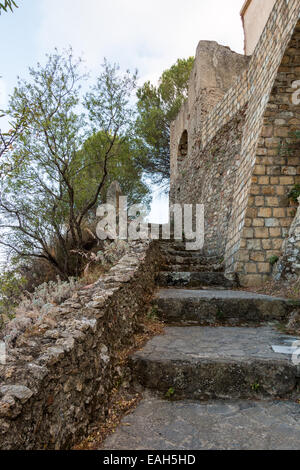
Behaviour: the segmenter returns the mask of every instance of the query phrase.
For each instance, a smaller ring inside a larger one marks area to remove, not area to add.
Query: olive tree
[[[99,202],[100,196],[108,178],[111,159],[118,159],[121,144],[129,139],[132,131],[133,112],[131,104],[131,95],[136,85],[136,73],[121,74],[117,66],[105,62],[96,83],[81,101],[81,82],[85,78],[81,71],[81,60],[75,60],[71,51],[60,54],[56,51],[48,57],[45,67],[39,63],[36,68],[30,68],[30,80],[20,80],[10,99],[7,114],[17,120],[23,119],[23,128],[11,149],[3,154],[0,166],[2,177],[0,184],[0,227],[2,231],[0,243],[19,258],[38,258],[48,261],[63,276],[76,274],[73,253],[84,248],[84,234],[87,217]],[[94,133],[100,131],[98,138],[93,140],[93,152],[88,153],[87,146],[82,146]],[[93,168],[93,183],[88,186],[86,167]]]

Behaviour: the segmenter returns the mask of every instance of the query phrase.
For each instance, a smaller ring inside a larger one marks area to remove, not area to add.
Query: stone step
[[[184,243],[178,244],[169,244],[160,242],[160,247],[161,251],[165,253],[176,254],[181,253],[187,256],[202,256],[204,251],[200,250],[188,250],[186,249],[186,245]]]
[[[144,398],[132,413],[124,417],[116,431],[107,438],[100,450],[152,450],[160,451],[177,449],[189,451],[202,450],[300,450],[300,405],[294,402],[280,401],[246,401],[238,400],[227,402],[220,400],[202,403],[191,401],[167,401],[147,393]]]
[[[221,258],[215,256],[209,257],[202,253],[203,252],[193,251],[184,250],[171,248],[164,249],[164,248],[160,251],[166,256],[177,256],[186,258],[191,259],[206,259],[211,260],[214,262],[219,262]]]
[[[160,248],[163,250],[176,250],[181,251],[194,252],[194,253],[198,252],[202,253],[202,250],[199,251],[195,250],[187,250],[186,248],[187,246],[186,241],[180,240],[176,240],[172,239],[174,240],[161,240],[159,241],[160,245]]]
[[[131,365],[134,376],[143,387],[160,392],[165,396],[170,396],[175,399],[194,399],[198,400],[215,398],[224,399],[240,398],[245,399],[279,398],[296,396],[297,388],[298,367],[292,363],[290,356],[273,352],[272,345],[289,345],[298,338],[290,339],[275,329],[269,326],[260,328],[234,327],[167,327],[164,335],[151,339],[143,349],[134,353],[130,360]]]
[[[189,258],[200,258],[210,260],[213,262],[218,262],[222,261],[220,256],[212,255],[210,255],[202,251],[189,250],[188,251],[184,245],[183,245],[179,247],[176,247],[172,245],[168,246],[162,246],[160,243],[160,249],[162,253],[163,254],[167,256],[179,256]]]
[[[207,272],[160,272],[157,279],[157,284],[161,287],[184,287],[195,288],[211,286],[218,286],[226,288],[230,288],[235,287],[235,283],[225,278],[224,273],[220,272]]]
[[[192,264],[190,265],[200,264],[204,265],[206,264],[210,264],[207,260],[201,257],[191,257],[181,256],[177,256],[173,255],[175,256],[169,256],[165,258],[165,263],[168,264],[179,264],[177,265],[184,264]]]
[[[230,290],[205,290],[171,289],[160,289],[153,300],[153,304],[157,309],[159,317],[167,323],[171,324],[222,325],[250,325],[268,322],[279,322],[286,321],[288,315],[296,306],[300,306],[300,302],[247,292]]]
[[[213,258],[209,258],[202,256],[197,255],[197,256],[191,254],[187,256],[187,255],[183,253],[173,254],[164,255],[165,257],[165,261],[166,263],[175,264],[184,264],[188,263],[193,264],[208,264],[206,265],[213,264],[221,264],[219,259]]]
[[[167,263],[169,264],[162,264],[161,269],[161,271],[170,272],[224,272],[223,266],[219,265],[197,264],[173,264]]]

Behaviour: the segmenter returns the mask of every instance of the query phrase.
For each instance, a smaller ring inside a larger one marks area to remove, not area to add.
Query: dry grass
[[[136,408],[141,399],[141,394],[128,390],[126,390],[121,387],[120,389],[114,389],[111,400],[111,405],[105,420],[98,423],[97,428],[83,441],[74,447],[73,450],[98,450],[109,435],[115,432],[121,421],[124,417]]]
[[[90,269],[84,273],[81,278],[84,285],[89,285],[93,284],[97,281],[98,281],[101,276],[109,271],[110,267],[98,264],[93,266]]]
[[[300,278],[296,281],[274,281],[274,280],[267,282],[261,286],[254,287],[242,288],[240,290],[252,292],[279,297],[295,300],[300,300]]]

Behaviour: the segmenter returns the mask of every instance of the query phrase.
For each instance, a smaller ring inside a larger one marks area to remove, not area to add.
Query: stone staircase
[[[223,273],[223,268],[222,261],[216,257],[205,257],[200,253],[193,251],[187,251],[183,242],[171,242],[161,242],[161,251],[163,256],[162,273],[178,273],[182,272],[205,273]]]
[[[281,333],[277,325],[285,320],[296,304],[287,300],[235,290],[235,284],[225,278],[220,261],[214,258],[207,259],[200,254],[184,252],[182,245],[162,243],[165,260],[157,281],[160,288],[153,300],[153,309],[166,324],[165,334],[154,338],[140,351],[136,352],[130,359],[133,375],[145,391],[143,400],[133,413],[126,417],[114,435],[108,438],[104,445],[104,449],[129,450],[148,449],[154,450],[243,449],[300,449],[300,438],[299,369],[291,360],[291,355],[275,353],[272,346],[291,346],[296,339]]]

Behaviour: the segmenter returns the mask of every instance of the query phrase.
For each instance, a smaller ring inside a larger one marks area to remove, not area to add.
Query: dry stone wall
[[[89,425],[105,416],[112,390],[123,375],[119,363],[119,353],[133,345],[133,334],[138,330],[147,299],[153,294],[160,256],[157,243],[137,242],[131,246],[130,250],[109,273],[103,276],[91,287],[80,291],[59,307],[54,307],[42,324],[26,327],[12,341],[8,341],[8,355],[6,364],[0,366],[0,449],[68,449],[81,437],[87,434]]]

